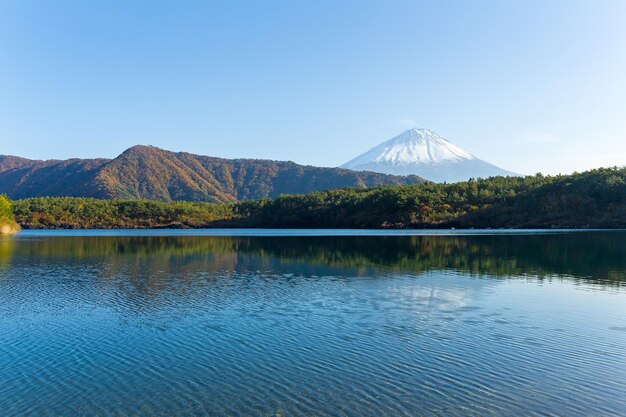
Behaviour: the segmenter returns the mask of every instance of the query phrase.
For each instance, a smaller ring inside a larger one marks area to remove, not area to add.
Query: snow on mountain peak
[[[348,169],[370,171],[396,175],[416,175],[438,182],[450,182],[463,181],[468,179],[500,175],[516,175],[477,158],[473,155],[430,130],[426,129],[413,128],[405,131],[399,135],[375,147],[341,166]]]
[[[438,164],[444,162],[475,159],[475,157],[468,152],[457,146],[430,130],[414,128],[406,131],[374,148],[362,155],[348,162],[343,166],[348,168],[366,163],[382,163],[395,165],[424,164]]]

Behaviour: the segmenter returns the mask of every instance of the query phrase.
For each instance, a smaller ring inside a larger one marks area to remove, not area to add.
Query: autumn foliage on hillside
[[[423,179],[416,176],[401,177],[371,172],[360,172],[337,168],[327,168],[299,165],[293,162],[249,159],[225,159],[180,152],[172,152],[149,146],[133,146],[114,159],[81,159],[37,161],[14,157],[0,156],[0,192],[14,199],[38,197],[87,197],[103,199],[142,199],[164,201],[190,201],[227,203],[262,198],[274,198],[282,194],[292,194],[347,187],[369,187],[383,184],[394,185],[423,183]]]

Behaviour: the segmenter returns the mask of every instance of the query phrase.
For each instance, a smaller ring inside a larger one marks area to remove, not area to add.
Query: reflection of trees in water
[[[283,285],[301,287],[305,281],[320,276],[346,277],[361,276],[389,277],[395,274],[419,275],[431,271],[452,271],[484,277],[507,277],[532,276],[538,279],[572,279],[601,286],[625,285],[626,281],[626,241],[622,232],[537,235],[409,236],[361,237],[202,237],[198,236],[148,237],[52,237],[0,239],[0,270],[5,276],[19,270],[23,277],[35,270],[43,296],[50,294],[78,299],[93,297],[113,297],[126,300],[122,303],[108,303],[115,308],[123,308],[141,316],[154,309],[174,305],[181,316],[197,302],[206,303],[208,299],[239,297],[247,293],[251,299],[260,295],[281,297],[280,293],[267,292],[267,280],[279,279]],[[445,294],[453,303],[454,293],[447,289]],[[55,278],[50,280],[47,271],[55,271]],[[467,282],[469,287],[487,282]],[[413,294],[421,299],[433,294]],[[237,291],[228,291],[230,285],[236,285]],[[433,290],[442,291],[433,281]]]
[[[4,268],[11,260],[13,249],[13,239],[8,236],[4,237],[0,237],[0,270]]]
[[[144,236],[125,237],[121,236],[59,237],[0,241],[0,262],[6,262],[10,256],[14,262],[25,262],[32,258],[40,261],[44,258],[67,262],[98,262],[104,264],[104,274],[124,273],[142,280],[169,274],[184,276],[194,272],[281,270],[288,265],[290,273],[307,275],[326,271],[340,275],[358,272],[371,273],[375,270],[414,274],[434,270],[452,270],[466,273],[504,277],[524,275],[545,276],[570,276],[599,281],[623,282],[626,269],[626,240],[623,233],[615,232],[527,235],[418,236],[338,237],[274,237],[182,236],[160,237]]]

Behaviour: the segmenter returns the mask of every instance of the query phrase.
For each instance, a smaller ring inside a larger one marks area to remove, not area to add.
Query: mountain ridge
[[[418,184],[426,181],[422,178],[415,176],[402,177],[370,172],[360,172],[339,168],[325,168],[298,164],[294,162],[257,159],[228,159],[182,152],[174,152],[147,145],[134,145],[112,159],[103,158],[85,159],[73,158],[65,160],[35,160],[5,155],[0,156],[0,194],[5,194],[14,199],[45,196],[89,197],[112,199],[145,199],[167,201],[177,200],[219,202],[232,202],[277,196],[281,194],[299,194],[336,188],[399,184]]]

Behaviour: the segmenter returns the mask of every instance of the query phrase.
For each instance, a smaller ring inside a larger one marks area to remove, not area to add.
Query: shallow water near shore
[[[626,231],[429,231],[210,231],[25,231],[13,237],[0,237],[0,416],[42,415],[311,416],[623,415],[626,407]]]

